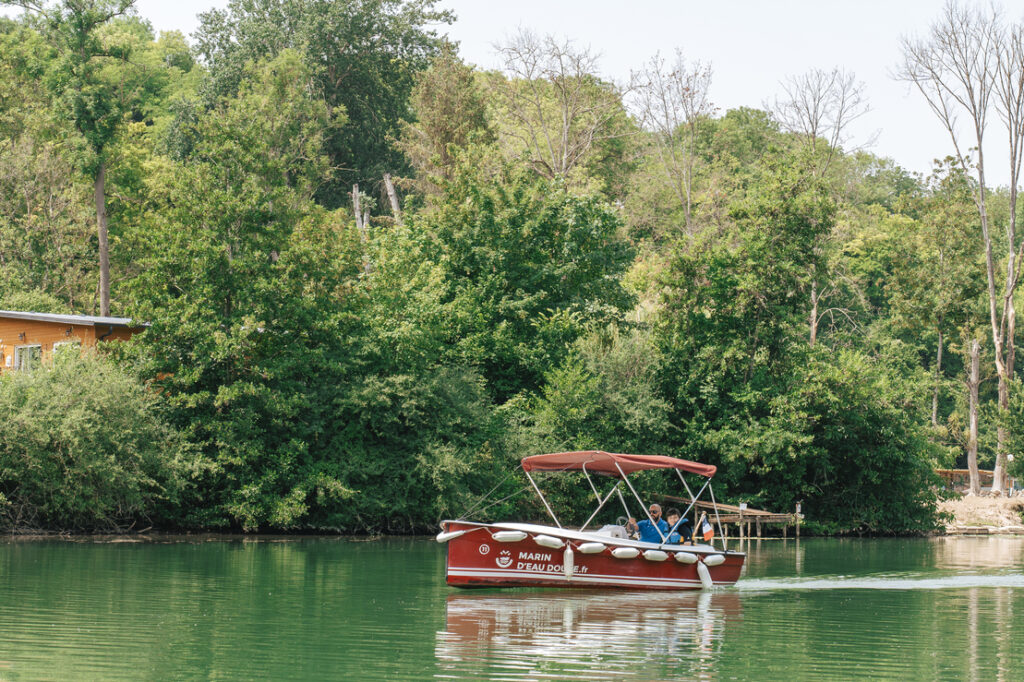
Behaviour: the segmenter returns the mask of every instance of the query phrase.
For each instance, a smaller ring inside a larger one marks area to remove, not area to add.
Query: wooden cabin
[[[125,340],[144,329],[144,325],[132,324],[131,318],[122,318],[0,310],[0,372],[19,370],[28,370],[52,359],[54,353],[76,349],[81,350],[94,347],[100,342],[112,340]]]
[[[969,469],[935,469],[936,472],[942,480],[944,485],[947,489],[962,492],[968,490],[970,486],[970,473]],[[993,481],[993,471],[980,469],[979,474],[980,485],[984,488],[991,488]]]

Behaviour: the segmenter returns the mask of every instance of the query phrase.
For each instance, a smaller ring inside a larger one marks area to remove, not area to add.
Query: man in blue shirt
[[[668,534],[669,527],[666,521],[660,517],[662,512],[660,505],[653,503],[649,508],[650,516],[654,523],[647,519],[642,520],[638,523],[635,518],[629,518],[626,528],[628,533],[634,530],[639,531],[639,540],[659,544],[663,543]]]

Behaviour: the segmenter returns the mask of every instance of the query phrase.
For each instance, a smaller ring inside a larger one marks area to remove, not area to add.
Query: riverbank
[[[1024,497],[999,497],[966,495],[959,499],[942,501],[939,506],[939,512],[952,514],[952,519],[946,522],[946,534],[1024,534]]]
[[[202,531],[189,532],[147,529],[140,531],[127,530],[123,533],[97,533],[83,532],[75,533],[24,529],[20,531],[4,531],[7,541],[59,540],[96,543],[193,543],[231,541],[256,542],[287,542],[313,537],[342,538],[351,542],[370,542],[386,538],[421,538],[432,537],[433,533],[386,536],[381,534],[360,535],[327,533],[321,531],[273,532],[258,533]],[[1024,535],[1024,497],[965,496],[961,498],[942,501],[938,507],[939,513],[951,515],[944,525],[944,532],[949,535],[975,535],[998,534]]]

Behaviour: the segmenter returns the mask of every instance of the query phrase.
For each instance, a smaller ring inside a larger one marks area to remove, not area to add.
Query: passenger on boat
[[[680,514],[678,510],[674,508],[670,508],[666,513],[667,522],[669,527],[668,544],[684,544],[692,539],[692,529],[688,518],[684,518],[680,521]]]
[[[646,542],[656,543],[660,544],[664,542],[663,537],[668,535],[669,526],[667,522],[661,518],[661,506],[655,503],[650,506],[649,511],[650,516],[654,523],[652,524],[651,520],[645,519],[638,522],[633,518],[629,519],[626,526],[627,532],[633,530],[639,533],[639,540]]]

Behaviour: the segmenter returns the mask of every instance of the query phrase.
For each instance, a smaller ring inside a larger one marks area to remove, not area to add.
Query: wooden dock
[[[786,538],[789,527],[795,527],[795,537],[800,538],[800,527],[803,516],[798,507],[795,513],[779,513],[725,504],[717,503],[718,519],[722,525],[722,532],[728,540],[728,525],[736,524],[740,540],[752,538],[751,530],[755,532],[758,539],[762,538],[762,526],[782,526],[782,537]],[[697,500],[695,509],[708,512],[708,520],[715,524],[714,505],[708,501]],[[690,506],[692,499],[664,495],[664,500],[685,506]]]

